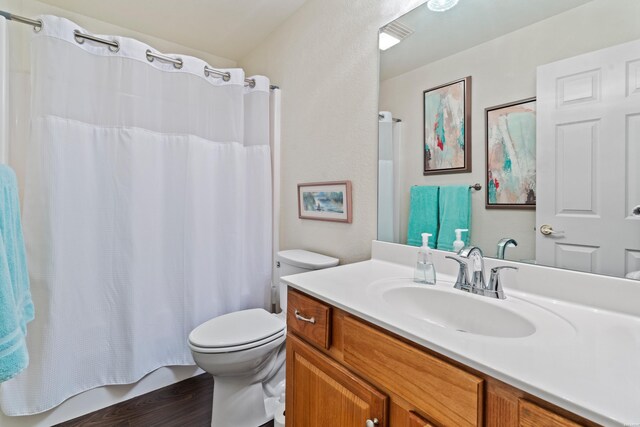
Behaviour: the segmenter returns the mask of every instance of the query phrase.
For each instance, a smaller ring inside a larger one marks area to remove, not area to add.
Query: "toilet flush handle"
[[[313,324],[317,323],[314,317],[308,318],[301,315],[297,309],[296,308],[294,312],[296,319],[307,322]]]

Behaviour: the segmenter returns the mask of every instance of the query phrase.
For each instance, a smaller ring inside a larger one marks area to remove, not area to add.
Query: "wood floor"
[[[157,427],[209,427],[211,422],[213,383],[212,377],[208,374],[200,375],[100,410],[57,425],[56,427],[77,427],[81,426],[102,427]],[[270,422],[261,427],[272,427],[274,422]]]

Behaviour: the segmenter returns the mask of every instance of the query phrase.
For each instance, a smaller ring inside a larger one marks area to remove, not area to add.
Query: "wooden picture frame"
[[[423,175],[461,173],[471,173],[471,75],[427,90],[423,91]]]
[[[352,186],[351,181],[334,181],[332,182],[319,182],[298,184],[298,211],[300,219],[308,219],[326,221],[352,223]]]
[[[516,101],[491,107],[485,109],[485,133],[486,209],[536,209],[536,97]]]

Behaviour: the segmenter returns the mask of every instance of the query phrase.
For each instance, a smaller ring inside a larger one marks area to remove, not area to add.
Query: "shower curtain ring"
[[[79,44],[83,44],[85,42],[84,38],[79,35],[81,34],[78,30],[74,30],[74,37],[75,41]]]

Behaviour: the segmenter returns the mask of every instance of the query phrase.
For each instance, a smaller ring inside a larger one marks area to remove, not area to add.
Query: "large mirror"
[[[438,6],[455,4],[455,0],[431,0],[381,29],[380,51],[378,239],[399,243],[419,244],[419,232],[437,230],[436,246],[452,250],[455,228],[470,228],[465,241],[481,248],[489,256],[640,280],[640,24],[640,0],[461,0],[447,11],[434,11]]]

